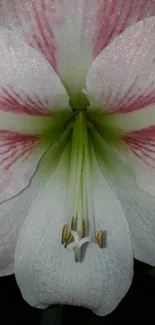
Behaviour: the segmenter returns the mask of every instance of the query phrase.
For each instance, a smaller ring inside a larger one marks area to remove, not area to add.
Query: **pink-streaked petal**
[[[54,172],[58,164],[61,157],[63,151],[66,145],[68,134],[66,134],[61,141],[57,142],[51,147],[47,151],[43,157],[28,187],[23,191],[11,199],[7,201],[0,204],[0,276],[6,275],[10,274],[14,272],[14,255],[20,230],[25,220],[29,210],[36,197],[40,192],[45,185],[48,180]],[[19,181],[17,177],[16,182]]]
[[[11,29],[16,33],[27,41],[34,48],[41,52],[65,81],[68,87],[73,86],[77,88],[81,87],[84,81],[84,77],[92,61],[108,43],[128,26],[147,17],[155,14],[155,5],[154,0],[113,0],[109,1],[105,0],[79,0],[28,0],[0,0],[1,10],[0,24]]]
[[[136,181],[138,187],[144,190],[153,195],[155,195],[155,126],[151,126],[151,127],[129,133],[123,137],[123,139],[125,146],[129,152],[130,154],[129,164],[132,166],[135,173]]]
[[[37,167],[40,160],[47,148],[48,144],[36,136],[22,134],[5,131],[0,130],[0,135],[0,202],[8,199],[16,195],[20,192],[27,187]]]
[[[110,111],[126,113],[140,109],[151,105],[155,103],[155,23],[155,18],[151,17],[139,22],[128,29],[114,40],[95,60],[87,75],[86,82],[87,91],[90,100],[94,101],[103,107],[103,104]]]
[[[62,109],[68,106],[68,95],[63,85],[51,66],[48,61],[45,60],[42,55],[31,47],[12,32],[5,28],[1,28],[0,31],[0,104],[0,111],[10,112],[22,114],[36,115],[47,115],[51,114],[52,109],[61,107]]]

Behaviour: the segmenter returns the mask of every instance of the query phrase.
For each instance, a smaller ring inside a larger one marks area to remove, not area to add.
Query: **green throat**
[[[65,222],[62,226],[62,231],[61,242],[65,249],[74,249],[75,262],[81,262],[83,245],[90,243],[97,243],[100,249],[102,249],[104,245],[104,233],[103,229],[97,229],[96,227],[93,209],[93,176],[92,155],[95,155],[98,161],[102,161],[105,169],[110,170],[116,167],[116,162],[112,157],[115,150],[122,150],[121,141],[122,131],[113,124],[113,119],[110,115],[97,110],[93,110],[89,111],[85,110],[79,110],[73,112],[71,116],[59,127],[59,137],[58,142],[66,138],[66,146],[68,141],[70,149],[68,182],[66,190],[66,201],[64,214],[65,216]],[[50,132],[48,132],[48,137],[50,136]]]

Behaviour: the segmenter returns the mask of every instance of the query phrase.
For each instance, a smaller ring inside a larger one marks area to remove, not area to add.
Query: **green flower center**
[[[83,245],[90,243],[96,243],[101,250],[104,245],[104,233],[103,229],[98,229],[95,220],[93,205],[93,162],[94,156],[97,161],[100,168],[107,177],[112,179],[112,173],[115,174],[114,180],[120,181],[120,176],[122,173],[122,169],[133,176],[133,172],[129,165],[127,153],[122,140],[123,135],[129,132],[147,127],[154,123],[154,107],[149,108],[146,115],[145,110],[141,110],[124,114],[111,114],[103,108],[102,109],[89,107],[88,101],[85,95],[80,97],[73,95],[70,103],[73,111],[68,110],[62,112],[56,109],[52,117],[44,119],[42,126],[48,126],[43,136],[50,144],[55,140],[62,149],[61,153],[67,146],[69,154],[69,168],[68,183],[66,189],[66,196],[64,216],[65,223],[62,226],[61,242],[65,249],[70,249],[74,250],[75,261],[80,262],[82,258]],[[40,119],[37,126],[40,131]],[[50,164],[45,168],[51,168]],[[125,158],[124,162],[121,160]]]

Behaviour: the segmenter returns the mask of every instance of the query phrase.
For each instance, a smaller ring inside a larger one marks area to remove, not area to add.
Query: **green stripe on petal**
[[[123,130],[123,133],[128,132],[135,131],[155,125],[155,105],[151,105],[150,107],[142,108],[144,109],[137,110],[133,112],[121,114],[114,114],[111,116],[111,120],[114,126]]]
[[[105,172],[116,173],[117,171],[118,175],[121,171],[121,166],[120,162],[122,160],[126,160],[126,151],[122,141],[122,137],[124,133],[120,126],[113,122],[113,115],[109,114],[100,109],[93,111],[88,111],[87,115],[89,122],[88,132],[97,158],[100,162],[105,171]]]
[[[57,167],[58,164],[65,149],[66,148],[70,146],[72,133],[72,125],[69,125],[67,129],[57,138],[54,139],[54,137],[51,139],[53,139],[53,143],[49,148],[40,162],[39,166],[40,172],[41,176],[42,174],[43,180],[48,179],[49,175],[53,174],[53,173]],[[49,141],[48,138],[45,137],[44,141]],[[47,135],[50,136],[50,134]]]
[[[60,130],[65,124],[69,118],[71,118],[72,114],[70,110],[66,111],[63,111],[53,112],[52,116],[33,116],[24,114],[20,114],[5,112],[0,112],[0,130],[8,130],[12,132],[17,132],[34,135],[40,135],[46,133],[51,130]]]

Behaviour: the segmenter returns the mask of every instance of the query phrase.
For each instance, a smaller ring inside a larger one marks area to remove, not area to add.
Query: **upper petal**
[[[141,21],[129,28],[115,39],[112,43],[107,46],[95,60],[88,73],[86,80],[87,91],[91,101],[92,97],[100,106],[104,106],[110,111],[127,113],[133,111],[146,107],[155,103],[155,64],[154,60],[155,56],[155,40],[154,36],[155,30],[155,18],[151,17]]]
[[[51,66],[42,56],[42,55],[31,47],[12,32],[5,28],[1,28],[0,31],[0,105],[0,121],[2,113],[3,124],[4,122],[4,112],[12,112],[11,119],[16,117],[15,113],[18,114],[33,116],[42,116],[43,126],[47,120],[48,121],[47,115],[51,114],[52,110],[60,108],[65,109],[68,105],[68,95],[63,85]],[[34,124],[37,119],[35,121],[27,116],[26,119],[27,124]],[[22,116],[20,123],[24,124],[24,116]],[[6,115],[8,120],[10,115]],[[7,129],[6,124],[5,127]]]
[[[94,201],[95,221],[98,227],[105,230],[107,242],[106,246],[101,250],[94,242],[88,246],[85,253],[82,263],[75,263],[74,258],[73,251],[66,251],[61,244],[61,236],[62,228],[65,222],[64,213],[66,194],[66,189],[68,174],[68,157],[66,153],[63,157],[55,173],[37,197],[22,228],[16,249],[15,264],[15,270],[17,281],[22,292],[24,299],[33,306],[43,308],[55,303],[79,305],[89,308],[99,315],[104,315],[111,312],[115,308],[127,291],[131,282],[132,276],[132,251],[128,226],[120,205],[104,178],[96,162],[93,162],[94,166]]]
[[[53,139],[52,128],[54,123],[56,127],[60,126],[64,119],[62,119],[56,123],[55,119],[46,116],[53,110],[60,108],[65,110],[68,104],[68,95],[60,80],[48,62],[36,51],[10,31],[1,27],[0,34],[0,124],[0,201],[3,201],[17,194],[28,186],[29,182],[37,167],[39,161],[46,150],[49,144],[37,135],[51,129],[51,133],[48,141],[52,143]]]
[[[59,73],[68,86],[77,91],[83,87],[85,75],[93,59],[111,40],[128,26],[148,16],[155,14],[155,5],[154,0],[143,0],[139,1],[129,0],[114,0],[110,1],[102,0],[82,0],[78,1],[74,0],[67,0],[63,1],[51,0],[0,0],[1,11],[0,24],[11,29],[28,41],[30,45],[43,53],[46,58]]]

